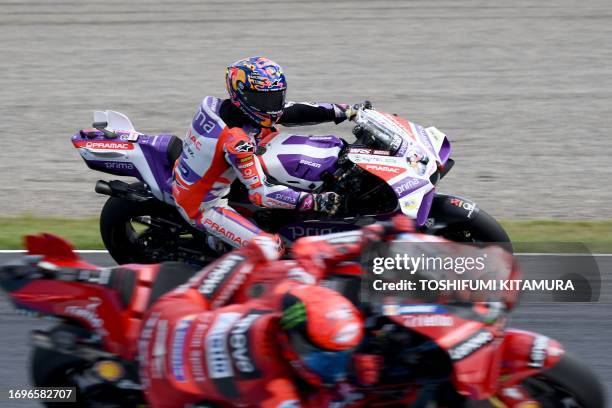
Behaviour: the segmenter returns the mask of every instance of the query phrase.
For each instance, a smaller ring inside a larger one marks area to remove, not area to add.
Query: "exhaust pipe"
[[[96,182],[95,189],[95,193],[111,196],[113,195],[113,190],[110,185],[107,181],[99,180]]]

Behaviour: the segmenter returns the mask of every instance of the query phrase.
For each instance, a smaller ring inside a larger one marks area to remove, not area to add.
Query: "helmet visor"
[[[285,90],[273,91],[264,91],[262,92],[258,91],[244,90],[243,95],[245,100],[248,104],[259,112],[268,113],[277,113],[283,110],[285,102]]]
[[[314,345],[304,338],[302,334],[294,332],[290,332],[289,337],[291,345],[304,364],[308,369],[319,377],[324,384],[332,384],[346,378],[352,350],[334,351],[330,351],[322,349]]]

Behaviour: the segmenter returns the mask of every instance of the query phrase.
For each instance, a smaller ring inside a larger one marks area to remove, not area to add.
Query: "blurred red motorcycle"
[[[371,406],[456,407],[488,406],[495,407],[569,407],[600,408],[605,406],[604,390],[591,369],[566,353],[558,342],[543,335],[505,327],[506,315],[515,301],[511,299],[502,307],[500,302],[485,303],[438,301],[434,303],[391,303],[371,304],[363,308],[368,323],[366,340],[357,353],[378,357],[381,369],[374,382],[366,386],[356,377],[350,379],[342,393],[344,400],[332,406],[359,407]],[[70,244],[58,237],[45,234],[26,238],[27,256],[0,268],[0,285],[18,309],[55,318],[58,322],[52,329],[32,332],[31,376],[35,386],[74,386],[81,405],[127,407],[145,404],[138,375],[137,351],[145,313],[150,305],[163,294],[184,283],[198,271],[194,266],[175,262],[147,265],[131,264],[110,268],[103,268],[83,261],[74,252]],[[264,292],[286,275],[285,261],[279,261],[277,267],[251,272],[252,280],[230,300],[240,302]],[[363,273],[358,264],[341,264],[327,276],[324,285],[335,287],[353,300]],[[310,390],[311,395],[330,390]],[[512,269],[513,279],[518,278],[518,270]]]

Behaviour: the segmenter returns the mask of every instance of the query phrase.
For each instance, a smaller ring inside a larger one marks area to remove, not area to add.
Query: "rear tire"
[[[102,239],[106,248],[115,261],[119,264],[136,263],[147,264],[168,261],[184,261],[202,265],[208,263],[213,256],[210,252],[206,253],[207,248],[204,234],[189,225],[174,207],[153,199],[145,201],[136,201],[115,197],[110,197],[105,204],[100,215],[100,230]]]
[[[110,197],[106,202],[102,210],[100,217],[100,230],[102,239],[106,248],[115,261],[119,264],[136,263],[153,263],[157,260],[151,259],[145,254],[145,242],[138,242],[138,233],[134,228],[132,221],[140,217],[155,216],[161,216],[173,209],[170,207],[162,208],[162,205],[151,200],[150,201],[138,202],[115,197]]]
[[[603,386],[590,367],[576,358],[566,353],[556,365],[551,368],[525,380],[523,386],[534,399],[542,404],[543,408],[563,407],[580,408],[601,408],[606,406],[606,400]]]
[[[77,385],[69,379],[69,372],[73,370],[77,370],[86,365],[86,361],[76,357],[53,350],[35,347],[32,351],[30,357],[30,376],[32,384],[37,387],[74,387]],[[80,327],[68,324],[61,324],[52,329],[53,332],[58,331],[71,333],[77,336],[86,337],[88,333],[86,330]],[[61,407],[75,404],[47,402],[43,404],[48,407]]]

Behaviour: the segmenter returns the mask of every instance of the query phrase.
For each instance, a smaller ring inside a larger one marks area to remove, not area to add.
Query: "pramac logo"
[[[134,150],[134,144],[129,142],[113,141],[80,141],[75,141],[74,143],[75,147],[80,148],[86,148],[94,150]]]

